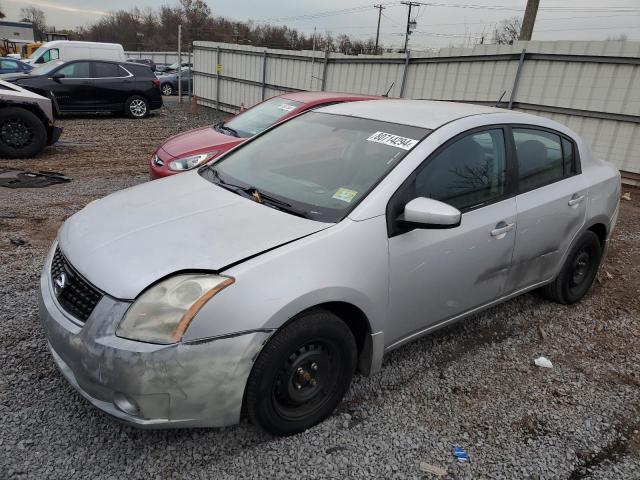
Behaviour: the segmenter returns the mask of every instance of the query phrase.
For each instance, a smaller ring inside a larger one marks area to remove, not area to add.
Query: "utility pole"
[[[519,40],[524,40],[526,41],[531,40],[535,22],[540,0],[528,0],[522,25],[519,37]]]
[[[421,3],[409,1],[401,1],[400,3],[408,6],[408,11],[406,31],[405,37],[404,50],[406,53],[408,45],[408,40],[411,33],[412,27],[415,27],[415,22],[411,23],[411,13],[412,7],[416,6],[416,7],[421,5]]]
[[[179,103],[182,103],[182,55],[181,50],[182,32],[181,23],[178,26],[178,89]]]
[[[381,20],[382,10],[386,8],[382,4],[378,4],[373,7],[379,10],[377,26],[377,29],[375,47],[375,54],[378,54],[379,39],[380,27]]]
[[[314,25],[314,31],[313,35],[312,48],[311,70],[310,86],[311,90],[313,90],[314,68],[315,59],[316,43],[316,28]]]

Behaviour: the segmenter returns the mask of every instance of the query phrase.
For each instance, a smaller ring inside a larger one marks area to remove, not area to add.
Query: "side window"
[[[503,129],[493,129],[486,131],[470,134],[454,142],[432,158],[416,176],[415,185],[415,196],[432,198],[449,204],[459,209],[465,209],[498,199],[506,193],[506,157]]]
[[[94,67],[93,76],[95,78],[111,78],[124,76],[118,65],[116,64],[100,62],[93,62],[93,69]]]
[[[90,73],[89,62],[77,62],[66,65],[58,70],[57,73],[65,74],[65,78],[90,78]]]
[[[1,60],[0,61],[0,68],[3,70],[18,70],[18,63],[10,60],[3,59]]]
[[[579,170],[578,160],[575,151],[576,148],[573,142],[563,137],[562,140],[563,162],[564,166],[564,176],[566,177],[577,174]]]
[[[46,63],[50,61],[59,59],[59,50],[54,48],[47,50],[42,56],[43,63]],[[42,62],[37,62],[40,63]]]
[[[519,185],[519,191],[527,191],[560,180],[564,177],[564,161],[560,135],[534,129],[514,128],[513,133],[516,149],[518,163]]]

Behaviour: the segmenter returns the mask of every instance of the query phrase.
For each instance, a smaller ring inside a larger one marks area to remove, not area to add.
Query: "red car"
[[[276,123],[307,110],[337,103],[355,101],[380,99],[384,97],[353,94],[322,92],[296,92],[273,97],[235,116],[230,121],[185,132],[169,138],[155,151],[150,163],[150,179],[157,179],[192,169],[218,156]]]

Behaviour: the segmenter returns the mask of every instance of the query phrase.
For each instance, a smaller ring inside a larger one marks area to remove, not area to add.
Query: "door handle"
[[[513,223],[507,224],[506,222],[502,221],[503,222],[499,222],[493,230],[491,230],[490,235],[496,237],[502,235],[514,229],[515,227],[515,223]]]
[[[573,206],[577,205],[583,201],[585,197],[586,196],[582,195],[574,194],[570,200],[569,199],[568,205],[573,207]]]

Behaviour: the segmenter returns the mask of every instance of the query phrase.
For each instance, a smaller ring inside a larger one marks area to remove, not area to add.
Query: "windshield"
[[[430,132],[426,129],[354,117],[314,112],[308,112],[283,124],[239,148],[217,162],[212,163],[200,171],[205,178],[239,194],[247,194],[267,205],[315,220],[326,222],[338,222],[405,156],[410,149]]]
[[[37,76],[40,75],[45,75],[58,67],[64,63],[64,61],[53,61],[33,69],[27,74]]]
[[[240,137],[248,138],[257,134],[263,131],[294,110],[303,103],[280,97],[275,97],[259,104],[252,108],[238,115],[224,125],[236,131]]]
[[[28,58],[33,59],[34,59],[40,56],[43,52],[47,50],[48,46],[44,45],[36,49]]]

